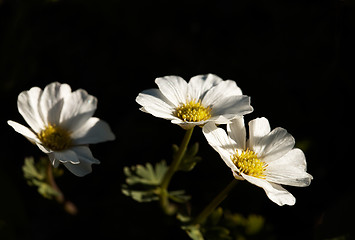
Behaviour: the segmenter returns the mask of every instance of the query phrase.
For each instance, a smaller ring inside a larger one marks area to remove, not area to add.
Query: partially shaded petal
[[[45,87],[41,96],[39,103],[42,115],[44,121],[53,124],[58,124],[63,104],[63,99],[71,94],[71,89],[69,85],[67,84],[61,84],[57,82],[53,82]]]
[[[45,124],[42,118],[39,107],[39,100],[43,91],[41,89],[37,87],[34,87],[30,89],[31,90],[21,92],[18,97],[17,105],[20,113],[28,124],[35,132],[39,132],[40,130],[44,128]]]
[[[60,117],[60,125],[70,131],[74,131],[82,126],[88,119],[92,117],[97,107],[97,100],[95,96],[89,95],[86,91],[82,89],[78,89],[65,98],[63,106]]]
[[[16,122],[10,120],[6,122],[17,132],[21,134],[29,140],[29,141],[34,142],[40,142],[36,134],[30,129]]]
[[[231,120],[235,118],[240,117],[253,111],[253,109],[250,104],[250,97],[239,95],[237,96],[232,96],[224,98],[219,98],[221,99],[217,101],[214,103],[216,104],[211,107],[212,108],[211,115],[214,116],[222,116],[227,119]],[[223,124],[221,123],[216,121],[216,124]]]
[[[279,159],[272,162],[268,164],[268,166],[266,170],[267,180],[275,183],[294,186],[302,187],[309,186],[313,177],[306,172],[306,162],[304,154],[301,150],[296,148],[290,151]]]
[[[230,138],[229,138],[224,130],[220,128],[217,128],[215,124],[211,122],[206,124],[205,124],[203,128],[203,133],[206,138],[208,142],[220,155],[228,167],[230,167],[232,171],[238,171],[237,167],[235,165],[232,161],[230,157],[234,154],[236,149],[237,149],[237,144]]]
[[[174,118],[173,114],[174,108],[173,104],[167,99],[165,97],[158,89],[148,89],[139,94],[136,99],[136,102],[143,106],[142,111],[152,114],[154,116],[163,118],[168,119],[172,119]]]
[[[107,123],[100,119],[95,117],[91,117],[83,126],[72,133],[73,143],[75,145],[92,144],[107,141],[114,140],[115,136]]]
[[[233,119],[226,118],[229,116],[218,115],[217,116],[213,116],[209,119],[205,121],[208,122],[212,122],[218,125],[223,124],[227,124],[231,123],[231,120]]]
[[[76,147],[71,148],[77,155],[81,163],[77,164],[64,163],[64,166],[75,175],[81,177],[87,175],[87,174],[92,172],[92,168],[91,165],[94,164],[98,164],[101,162],[100,161],[93,157],[93,156],[89,148],[84,146],[80,146]]]
[[[204,75],[198,75],[191,78],[188,84],[188,94],[189,100],[193,100],[203,99],[207,91],[218,84],[223,81],[222,79],[217,76],[213,74],[208,74]]]
[[[269,133],[271,129],[268,121],[266,118],[262,117],[263,118],[257,118],[249,122],[249,145],[248,147],[252,149],[256,152],[257,149],[259,148],[253,149],[255,147],[253,146],[257,146],[261,145],[259,143],[263,137]]]
[[[228,124],[227,125],[227,130],[228,134],[236,143],[238,148],[242,149],[246,149],[246,131],[244,123],[244,118],[242,117],[240,117],[233,120],[232,119],[232,123]]]
[[[169,120],[175,119],[177,118],[173,115],[172,111],[167,111],[167,109],[159,108],[158,108],[154,106],[146,106],[139,109],[142,111],[151,114],[156,117],[163,118]]]
[[[176,107],[182,104],[185,104],[187,100],[187,83],[185,80],[178,76],[164,76],[166,77],[158,78],[154,82],[158,85],[159,89],[164,96]]]
[[[174,108],[174,106],[162,93],[159,89],[153,88],[152,89],[148,89],[143,91],[137,96],[136,101],[138,103],[144,107],[145,106],[156,106],[168,108]]]
[[[54,152],[53,151],[47,148],[40,143],[38,143],[36,142],[37,147],[42,151],[47,154]]]
[[[240,88],[236,85],[235,81],[229,80],[225,80],[227,81],[222,81],[218,84],[210,89],[206,94],[201,103],[205,106],[213,106],[217,104],[221,105],[223,100],[221,99],[225,99],[232,96],[241,96],[241,92]]]
[[[288,133],[285,129],[281,128],[276,128],[270,132],[270,133],[263,137],[256,143],[251,147],[265,163],[269,163],[278,159],[290,151],[294,147],[295,141],[291,134]]]
[[[53,167],[57,168],[58,167],[60,162],[58,162],[60,161],[56,159],[55,156],[54,152],[50,152],[49,154],[48,152],[48,157],[49,157],[51,164],[52,162]]]
[[[285,205],[294,205],[296,201],[295,197],[285,189],[281,186],[277,184],[271,183],[263,179],[258,178],[246,175],[247,174],[241,173],[244,178],[251,183],[264,189],[269,199],[271,200],[280,206]]]
[[[78,164],[79,162],[79,160],[75,152],[70,149],[62,151],[55,151],[53,152],[54,156],[54,158],[60,162],[65,163]]]

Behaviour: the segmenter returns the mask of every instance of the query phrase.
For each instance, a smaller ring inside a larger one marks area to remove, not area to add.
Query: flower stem
[[[190,129],[186,130],[186,132],[180,146],[178,151],[174,157],[174,158],[166,173],[163,178],[163,179],[160,185],[161,194],[160,195],[160,204],[163,209],[167,212],[168,208],[169,207],[167,190],[172,177],[174,174],[178,169],[180,165],[187,148],[189,142],[191,138],[193,131],[194,127]]]
[[[228,195],[231,190],[235,187],[238,182],[236,179],[233,179],[214,199],[204,208],[196,218],[192,221],[191,225],[196,225],[202,223],[214,210]]]
[[[47,175],[47,180],[50,185],[50,186],[59,194],[55,196],[55,200],[60,204],[63,205],[64,208],[66,212],[72,215],[76,215],[78,211],[76,206],[70,201],[66,200],[63,193],[58,186],[55,181],[53,174],[53,169],[52,165],[48,160]]]

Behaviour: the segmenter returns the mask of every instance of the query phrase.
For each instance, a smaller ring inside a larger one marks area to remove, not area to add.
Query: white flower
[[[295,142],[293,137],[283,128],[276,128],[270,132],[270,126],[267,118],[258,118],[249,122],[249,141],[246,140],[246,132],[243,118],[237,118],[232,123],[227,125],[228,136],[223,129],[217,127],[213,124],[206,124],[203,128],[203,132],[210,145],[218,152],[226,164],[232,171],[235,178],[241,180],[245,179],[251,183],[263,188],[269,198],[278,205],[295,205],[295,199],[293,195],[283,188],[280,184],[293,186],[304,187],[309,185],[313,177],[306,172],[306,163],[305,156],[301,150],[294,147]]]
[[[42,151],[48,154],[50,160],[54,167],[58,166],[61,161],[72,173],[78,176],[84,176],[92,171],[91,164],[98,164],[100,163],[92,154],[87,144],[91,144],[115,139],[114,133],[112,133],[108,124],[101,120],[92,116],[96,110],[97,100],[94,96],[89,95],[85,90],[79,89],[73,92],[69,85],[55,82],[46,86],[43,91],[37,87],[32,88],[19,94],[17,103],[19,112],[31,128],[28,128],[20,124],[13,121],[8,121],[8,124],[16,131],[38,146]]]
[[[224,124],[228,123],[233,119],[239,116],[250,113],[254,110],[250,105],[250,97],[243,95],[241,90],[234,81],[230,80],[224,81],[216,75],[209,74],[207,75],[199,75],[190,79],[189,84],[179,76],[168,76],[161,78],[157,78],[154,82],[158,85],[159,89],[149,89],[144,91],[137,96],[136,100],[142,107],[140,110],[161,118],[171,120],[172,123],[177,124],[185,129],[189,129],[197,125],[203,125],[210,121],[216,124]]]

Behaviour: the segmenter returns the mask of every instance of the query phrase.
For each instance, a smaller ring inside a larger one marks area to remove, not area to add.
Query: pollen
[[[175,109],[175,116],[186,122],[197,122],[206,120],[210,118],[211,116],[211,110],[212,110],[209,106],[205,107],[201,104],[201,100],[195,101],[196,100],[192,100],[182,105]]]
[[[248,175],[251,176],[264,179],[266,177],[265,176],[264,172],[267,166],[267,164],[266,164],[260,160],[255,152],[248,149],[244,150],[240,153],[236,152],[235,154],[231,156],[231,159],[236,166],[240,171],[240,172]]]
[[[66,149],[70,147],[72,142],[71,135],[70,137],[70,132],[63,128],[54,124],[49,124],[49,125],[45,127],[45,129],[41,131],[38,135],[39,140],[41,141],[44,146],[52,150],[57,151],[61,151]]]

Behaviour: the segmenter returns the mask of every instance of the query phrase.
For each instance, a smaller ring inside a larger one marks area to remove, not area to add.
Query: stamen
[[[72,142],[72,140],[70,136],[70,132],[54,124],[49,124],[49,125],[45,127],[45,129],[41,131],[38,135],[39,140],[41,141],[43,145],[49,149],[56,151],[61,151],[66,149],[70,147]]]
[[[261,178],[265,178],[265,176],[264,172],[267,166],[267,164],[266,164],[260,160],[255,152],[248,149],[247,150],[243,150],[240,154],[237,152],[233,155],[232,154],[231,159],[236,166],[242,173],[255,177]]]
[[[179,118],[184,121],[191,122],[197,122],[206,120],[210,118],[212,114],[210,114],[212,109],[209,106],[207,107],[202,106],[201,101],[202,100],[194,101],[196,100],[191,100],[191,101],[178,107],[175,111],[175,115]]]

